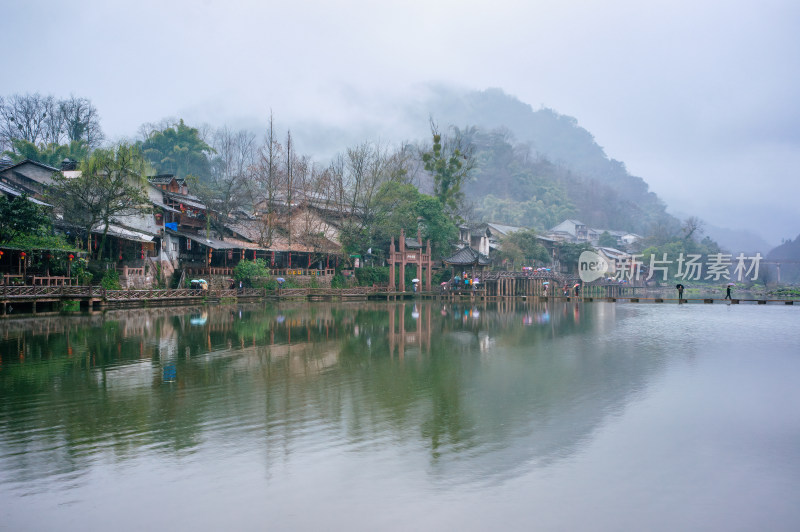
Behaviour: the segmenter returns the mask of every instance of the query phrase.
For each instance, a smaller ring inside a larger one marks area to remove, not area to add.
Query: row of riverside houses
[[[256,204],[252,212],[236,212],[225,219],[224,229],[212,229],[209,218],[218,214],[190,191],[186,180],[172,175],[158,175],[147,178],[146,192],[151,204],[151,212],[115,217],[107,229],[105,256],[111,257],[125,287],[152,288],[156,270],[167,278],[177,271],[192,277],[217,277],[219,283],[224,283],[232,276],[234,266],[242,259],[263,259],[276,275],[318,276],[325,285],[340,262],[342,249],[338,241],[338,229],[335,218],[312,200],[304,201],[302,193],[296,192],[291,205],[280,201],[269,209],[263,201]],[[74,161],[64,160],[61,170],[29,159],[15,164],[6,159],[0,162],[0,193],[10,197],[27,194],[32,201],[46,205],[45,191],[53,183],[52,175],[60,171],[68,178],[81,175]],[[106,226],[92,228],[91,244],[96,250]],[[68,234],[76,228],[57,218],[55,227]]]
[[[615,274],[618,267],[630,260],[632,256],[627,251],[628,247],[643,237],[636,234],[619,231],[588,228],[584,223],[571,218],[560,223],[542,234],[537,234],[536,239],[548,252],[551,257],[553,266],[557,271],[566,272],[571,270],[570,265],[560,264],[558,251],[560,243],[590,244],[609,262],[610,268],[609,275]],[[485,257],[491,257],[493,252],[501,248],[503,238],[515,232],[529,228],[495,223],[490,222],[473,225],[460,225],[460,243],[462,247],[470,247]],[[605,232],[616,239],[617,245],[613,247],[599,245],[600,236]]]

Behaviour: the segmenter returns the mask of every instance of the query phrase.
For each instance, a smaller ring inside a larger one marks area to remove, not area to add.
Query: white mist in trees
[[[690,216],[684,220],[681,225],[681,230],[684,234],[683,238],[688,241],[690,239],[694,236],[700,236],[704,231],[704,222],[698,217],[694,216]]]

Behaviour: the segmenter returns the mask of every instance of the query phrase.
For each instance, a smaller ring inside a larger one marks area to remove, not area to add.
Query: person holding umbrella
[[[677,284],[676,287],[677,291],[678,289],[679,303],[682,302],[683,298],[684,285],[680,284]]]

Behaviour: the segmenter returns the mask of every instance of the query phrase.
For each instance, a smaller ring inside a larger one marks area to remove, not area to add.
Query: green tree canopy
[[[10,200],[4,195],[0,195],[0,244],[6,244],[16,240],[23,235],[38,236],[44,236],[50,234],[52,228],[49,217],[40,206],[32,202],[23,194]]]
[[[444,206],[434,197],[420,193],[414,185],[391,181],[382,185],[376,194],[373,245],[379,249],[388,249],[392,237],[398,237],[402,228],[410,238],[415,236],[418,226],[423,240],[430,239],[434,252],[440,254],[449,251],[449,244],[457,237],[458,231],[456,226],[444,210]]]
[[[531,265],[536,262],[547,263],[551,260],[550,256],[546,248],[537,240],[535,231],[528,229],[514,232],[503,238],[501,244],[501,249],[497,257],[503,260],[507,260],[511,262],[512,268],[516,265]]]
[[[679,265],[678,260],[682,255],[686,260],[691,255],[700,255],[701,259],[699,262],[704,264],[707,260],[707,257],[721,252],[719,245],[714,241],[707,237],[699,242],[691,238],[677,238],[673,241],[648,247],[641,251],[641,258],[639,259],[644,265],[649,265],[652,260],[659,261],[663,260],[666,255],[666,260],[671,261],[667,266],[667,280],[670,281],[678,274]],[[654,272],[654,277],[656,281],[664,281],[664,276],[663,272]],[[703,276],[699,281],[704,281]]]
[[[55,168],[59,168],[62,161],[66,158],[76,161],[83,161],[88,155],[89,147],[85,141],[79,140],[72,141],[68,144],[56,144],[54,143],[37,145],[32,142],[22,139],[16,139],[11,141],[12,149],[4,152],[4,154],[9,156],[15,163],[20,162],[26,159],[32,160]]]
[[[617,239],[607,231],[604,231],[600,236],[598,240],[598,245],[604,247],[610,247],[615,248],[618,244]]]
[[[181,119],[178,124],[160,131],[152,131],[144,142],[139,143],[140,150],[144,156],[159,174],[172,174],[178,177],[185,177],[190,174],[206,180],[211,174],[209,156],[215,152],[208,144],[201,139],[198,130],[188,126]]]
[[[560,246],[558,253],[561,264],[566,266],[569,271],[573,272],[577,270],[580,255],[585,251],[592,251],[594,248],[588,243],[580,243],[582,244],[563,242]]]

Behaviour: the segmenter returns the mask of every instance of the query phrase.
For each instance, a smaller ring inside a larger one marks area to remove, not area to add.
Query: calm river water
[[[0,321],[0,530],[593,530],[645,530],[794,531],[800,529],[800,308],[784,306],[579,303],[458,305],[407,303],[309,304],[112,311],[102,315]]]

